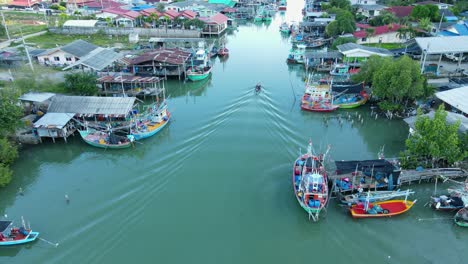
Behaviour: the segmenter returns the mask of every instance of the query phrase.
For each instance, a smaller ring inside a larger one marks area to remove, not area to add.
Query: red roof
[[[179,13],[173,10],[168,10],[164,12],[164,15],[170,18],[171,20],[177,17],[178,15],[179,17]]]
[[[102,4],[100,0],[91,0],[93,1],[89,1],[78,3],[76,4],[81,7],[84,6],[86,6],[90,8],[96,8],[98,9],[103,7],[106,8],[117,8],[123,5],[123,4],[114,1],[108,0],[102,0]]]
[[[41,1],[37,0],[10,0],[9,2],[8,0],[8,5],[11,6],[31,7],[32,6],[35,4],[37,4]]]
[[[130,19],[134,20],[135,19],[139,16],[141,16],[139,15],[141,14],[136,11],[127,11],[127,12],[121,15],[120,16]]]
[[[179,16],[182,16],[188,19],[194,19],[197,15],[197,13],[191,10],[185,10],[181,12],[180,12]]]
[[[161,13],[154,8],[148,8],[150,9],[145,9],[140,11],[140,14],[144,16],[149,16],[154,13],[159,17],[163,14]]]
[[[376,27],[367,27],[370,28],[374,28],[374,32],[373,34],[374,36],[397,31],[401,26],[397,24],[393,24],[390,26],[391,25],[387,25]],[[353,33],[354,37],[358,38],[362,38],[366,37],[366,31],[364,30],[360,30],[362,31],[357,31]]]
[[[394,14],[397,18],[401,18],[406,17],[410,15],[414,7],[415,6],[394,6],[386,9],[388,11]]]
[[[199,19],[206,22],[204,23],[211,24],[217,24],[219,25],[227,22],[228,21],[228,17],[220,13],[219,13],[215,15],[210,17],[202,17]]]
[[[371,26],[368,24],[366,24],[356,23],[356,27],[359,28],[364,29],[372,27],[373,26]]]
[[[125,10],[118,7],[114,7],[116,8],[108,8],[102,9],[102,12],[104,12],[117,15],[122,15],[129,11],[130,10]]]

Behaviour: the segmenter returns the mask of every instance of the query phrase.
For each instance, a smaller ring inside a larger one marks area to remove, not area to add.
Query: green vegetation
[[[429,167],[427,166],[438,167],[444,167],[452,165],[456,162],[462,160],[466,157],[466,149],[462,150],[462,136],[466,139],[466,135],[459,136],[458,129],[460,125],[460,121],[454,124],[450,125],[446,123],[446,119],[447,113],[441,104],[435,113],[433,120],[431,118],[422,116],[422,111],[418,108],[418,114],[415,126],[414,132],[406,141],[406,149],[401,158],[402,166],[406,168],[414,168],[418,166]]]
[[[356,29],[355,22],[353,14],[349,11],[338,8],[331,8],[326,11],[333,14],[336,14],[336,20],[327,25],[326,30],[326,34],[331,37],[335,37],[342,34],[347,33],[353,33]]]
[[[380,101],[378,104],[379,108],[385,111],[396,112],[403,112],[407,106],[415,100],[428,97],[434,92],[426,85],[425,78],[421,75],[418,63],[406,56],[401,57],[396,60],[390,57],[383,57],[371,56],[367,62],[363,66],[358,74],[353,77],[353,81],[358,82],[364,81],[371,84],[372,92]]]
[[[11,181],[12,173],[10,166],[18,156],[17,149],[13,143],[6,138],[13,134],[20,125],[19,121],[22,116],[22,107],[18,105],[18,94],[12,89],[4,88],[0,90],[0,187],[4,187]]]
[[[365,46],[366,46],[382,48],[389,49],[393,49],[404,48],[405,46],[404,44],[400,43],[369,43],[367,44],[361,44]]]
[[[382,11],[379,15],[369,20],[369,24],[372,26],[381,26],[391,24],[397,22],[398,20],[394,14],[390,12],[386,11]]]
[[[77,73],[72,73],[65,75],[65,86],[68,91],[74,94],[87,96],[96,95],[98,91],[96,84],[97,80],[96,74],[91,73],[79,72]]]
[[[410,15],[413,19],[418,20],[422,19],[427,18],[434,22],[438,22],[440,20],[439,9],[436,5],[416,5],[413,9]]]
[[[59,46],[68,44],[77,39],[82,39],[89,42],[102,47],[112,47],[116,43],[120,43],[126,46],[130,46],[128,40],[128,36],[119,36],[115,35],[111,38],[107,35],[102,34],[82,35],[70,35],[54,34],[49,32],[43,35],[32,37],[27,39],[27,43],[33,43],[39,48],[53,48],[59,45]]]
[[[42,92],[65,93],[66,90],[63,84],[58,80],[51,80],[48,76],[58,72],[53,68],[34,64],[34,71],[31,71],[30,66],[26,65],[20,68],[13,69],[12,73],[14,81],[7,84],[19,93],[22,94],[31,91]]]
[[[338,38],[337,38],[333,41],[331,49],[336,50],[337,50],[337,46],[347,43],[356,43],[357,39],[353,37],[340,37]]]

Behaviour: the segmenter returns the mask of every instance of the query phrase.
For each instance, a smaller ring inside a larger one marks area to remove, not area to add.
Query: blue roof
[[[139,11],[151,8],[155,7],[154,6],[145,4],[141,5],[138,5],[131,8],[131,10],[135,11]]]
[[[468,36],[468,22],[465,21],[463,24],[455,24],[452,26],[458,33],[458,34],[445,30],[442,31],[438,34],[441,36]]]
[[[454,16],[447,16],[443,18],[447,19],[445,20],[449,22],[452,21],[458,21],[458,17]]]

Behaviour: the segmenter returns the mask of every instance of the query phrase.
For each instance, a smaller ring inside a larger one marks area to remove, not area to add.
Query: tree
[[[82,73],[71,73],[65,75],[65,86],[67,90],[75,94],[80,95],[85,95],[89,96],[97,94],[97,85],[96,87],[97,77],[92,73],[80,72]]]
[[[2,88],[4,89],[0,89],[0,136],[3,137],[7,136],[15,132],[15,131],[20,125],[20,119],[23,115],[23,111],[21,106],[19,104],[18,98],[18,94],[12,89],[6,88]]]
[[[420,73],[420,69],[418,63],[406,56],[401,57],[396,60],[389,57],[380,57],[372,56],[363,66],[358,74],[353,77],[353,81],[363,81],[372,84],[372,93],[381,101],[377,104],[383,111],[399,112],[403,111],[411,101],[427,97],[432,90],[426,85],[424,77]]]
[[[424,30],[426,31],[430,31],[430,30],[432,26],[432,24],[429,18],[425,17],[427,18],[423,18],[419,20],[418,26],[419,28]]]
[[[349,11],[351,11],[351,2],[348,0],[330,0],[329,2],[330,6],[338,8]]]
[[[339,37],[333,41],[331,49],[336,50],[337,50],[337,46],[348,43],[356,43],[357,39],[353,37]]]
[[[431,21],[435,22],[439,21],[440,17],[439,14],[439,10],[437,6],[433,5],[418,5],[413,8],[413,9],[410,15],[413,19],[418,20],[425,18],[429,18]]]
[[[161,13],[163,13],[165,10],[165,5],[161,3],[160,3],[156,6],[156,10],[160,12]]]
[[[155,13],[151,13],[149,17],[150,18],[152,22],[152,26],[155,27],[156,27],[158,19],[159,19],[159,16]]]
[[[408,39],[414,38],[415,36],[415,32],[411,25],[407,26],[403,26],[398,29],[397,32],[396,36],[401,40],[404,41]]]
[[[0,140],[0,164],[6,165],[7,166],[11,165],[18,156],[18,152],[16,146],[11,143],[6,137],[1,137]]]
[[[373,28],[367,28],[365,29],[366,37],[367,39],[369,43],[370,43],[370,42],[369,38],[374,35],[375,31],[375,29]]]
[[[379,15],[369,20],[369,24],[372,26],[379,26],[391,24],[395,22],[398,20],[393,13],[386,11],[382,11]]]
[[[404,167],[411,167],[422,166],[426,167],[429,165],[433,167],[444,166],[449,166],[464,158],[464,154],[461,148],[461,139],[458,133],[458,129],[460,125],[460,121],[450,125],[446,123],[447,112],[444,110],[444,106],[440,105],[436,111],[433,119],[426,116],[422,116],[422,112],[419,108],[416,121],[414,125],[414,133],[405,141],[406,149],[401,160]]]
[[[13,172],[10,170],[9,166],[7,166],[3,164],[0,163],[0,187],[3,187],[7,185],[11,181]]]
[[[331,13],[336,14],[336,19],[329,24],[326,28],[326,32],[328,36],[333,37],[346,33],[351,33],[355,31],[356,27],[354,18],[351,12],[342,9],[336,8],[332,8],[328,10]]]

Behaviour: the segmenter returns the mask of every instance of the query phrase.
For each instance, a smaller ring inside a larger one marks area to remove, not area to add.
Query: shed
[[[87,55],[83,57],[78,61],[71,65],[64,68],[63,70],[67,70],[75,67],[88,68],[89,70],[98,72],[102,71],[123,57],[123,55],[112,50],[113,49],[109,49],[98,47]]]
[[[55,143],[55,138],[62,137],[66,142],[68,136],[74,133],[76,129],[74,125],[70,121],[74,115],[73,113],[48,113],[44,115],[44,116],[34,123],[34,127],[37,132],[37,134],[40,138],[45,137],[50,137]]]
[[[416,42],[423,51],[428,54],[434,54],[457,53],[468,53],[468,36],[454,36],[449,38],[445,37],[435,37],[419,38],[415,38]]]
[[[452,124],[457,123],[455,122],[460,121],[461,123],[458,131],[461,133],[465,133],[468,129],[468,118],[463,115],[454,113],[453,112],[445,111],[447,112],[446,123],[451,125]],[[414,116],[406,118],[403,120],[409,125],[411,134],[414,129],[416,120],[417,120],[417,116]],[[435,118],[434,117],[435,112],[433,111],[432,111],[428,113],[421,116],[425,116],[431,119]]]
[[[468,112],[468,86],[464,86],[462,87],[453,89],[441,92],[438,92],[435,94],[438,98],[454,108],[455,108],[460,111],[467,116]]]
[[[107,97],[85,96],[55,96],[53,99],[48,108],[48,113],[71,113],[89,116],[100,115],[104,115],[118,117],[125,117],[129,115],[135,103],[135,97]]]
[[[55,93],[41,92],[30,92],[24,94],[19,97],[19,100],[23,101],[32,102],[36,102],[41,103],[46,101],[50,99],[56,95]]]
[[[90,28],[95,27],[98,21],[99,20],[67,20],[63,25],[64,28],[71,27],[85,27]]]

